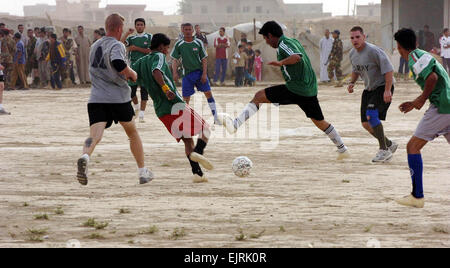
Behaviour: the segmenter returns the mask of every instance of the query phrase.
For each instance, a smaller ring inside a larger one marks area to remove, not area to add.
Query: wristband
[[[168,85],[166,84],[162,86],[162,89],[164,93],[168,93],[166,92],[170,91],[170,89]]]

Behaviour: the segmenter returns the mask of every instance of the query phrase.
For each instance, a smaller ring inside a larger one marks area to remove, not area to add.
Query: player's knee
[[[378,110],[374,109],[375,110],[367,110],[366,115],[369,123],[372,128],[377,126],[381,124],[381,122],[379,118],[379,114]]]
[[[263,90],[258,91],[256,94],[255,93],[253,100],[252,98],[252,102],[256,104],[257,106],[261,103],[264,102],[265,96],[265,91]]]
[[[420,154],[421,148],[420,144],[413,138],[408,142],[407,147],[407,153],[410,154]]]

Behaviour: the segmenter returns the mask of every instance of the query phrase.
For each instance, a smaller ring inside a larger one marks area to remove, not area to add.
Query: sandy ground
[[[146,123],[139,123],[138,127],[145,144],[146,162],[158,178],[146,186],[138,185],[136,165],[128,148],[128,140],[120,126],[115,126],[106,132],[103,140],[94,153],[90,165],[90,181],[87,187],[80,186],[76,180],[76,161],[81,154],[82,145],[89,132],[86,105],[89,89],[66,89],[62,91],[34,90],[27,92],[5,92],[5,106],[13,115],[0,117],[0,247],[65,247],[68,240],[77,239],[83,247],[365,247],[370,238],[377,239],[382,247],[450,247],[450,147],[442,137],[430,144],[424,149],[426,207],[420,210],[398,206],[393,200],[409,193],[411,188],[405,146],[426,109],[403,116],[397,108],[401,101],[411,100],[419,94],[419,88],[411,82],[398,84],[395,96],[385,127],[388,136],[399,143],[400,147],[392,162],[384,165],[374,165],[369,162],[377,152],[377,142],[362,129],[359,122],[359,108],[361,89],[354,95],[345,94],[345,90],[321,86],[319,96],[325,116],[340,132],[351,151],[352,158],[342,162],[335,161],[335,148],[324,134],[314,128],[312,124],[296,106],[285,106],[280,109],[280,141],[276,148],[265,152],[260,146],[262,139],[223,137],[223,128],[217,127],[205,153],[215,164],[215,170],[207,173],[210,183],[194,184],[182,144],[177,144],[157,118],[152,107],[147,108]],[[241,102],[243,106],[260,87],[236,89],[229,87],[215,89],[215,99],[224,107],[226,103]],[[231,160],[240,155],[248,156],[255,163],[251,176],[243,179],[235,177],[231,170]],[[102,230],[82,226],[90,218],[109,224]],[[195,101],[203,103],[202,113],[212,122],[204,96],[197,94]],[[48,220],[34,219],[39,214],[47,214]],[[45,233],[30,235],[30,231],[44,229]],[[104,238],[89,239],[93,233]],[[145,231],[154,226],[154,233]],[[56,214],[58,207],[63,214]]]

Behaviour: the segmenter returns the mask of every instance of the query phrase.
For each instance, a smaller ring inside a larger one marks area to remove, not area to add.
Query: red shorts
[[[197,135],[202,133],[206,130],[209,130],[209,125],[204,121],[202,117],[195,112],[191,107],[186,104],[185,110],[180,110],[176,116],[171,114],[163,116],[159,118],[163,123],[174,138],[179,142],[183,138],[191,138]]]

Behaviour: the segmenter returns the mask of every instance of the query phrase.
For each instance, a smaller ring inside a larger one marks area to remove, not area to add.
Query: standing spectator
[[[226,75],[228,59],[228,53],[227,49],[231,46],[230,42],[230,38],[225,35],[225,28],[221,27],[219,31],[219,37],[215,38],[214,42],[214,46],[216,49],[216,54],[215,73],[213,85],[216,86],[220,75],[221,86],[225,85],[224,84]]]
[[[208,41],[206,35],[203,33],[202,33],[199,25],[195,25],[195,38],[200,39],[204,44],[205,48],[209,47],[208,46]]]
[[[100,33],[101,37],[107,36],[106,35],[106,30],[103,28],[99,28]]]
[[[77,69],[80,81],[80,84],[85,84],[90,83],[89,68],[89,55],[91,43],[90,39],[84,35],[84,27],[80,25],[79,27],[78,25],[78,35],[75,39],[75,41],[77,45],[77,50],[76,57]]]
[[[102,38],[102,37],[101,33],[99,29],[95,29],[97,30],[94,30],[93,37],[93,43],[94,43],[98,40]]]
[[[62,82],[64,86],[69,86],[69,79],[71,80],[72,84],[72,85],[76,85],[75,81],[74,68],[73,56],[77,47],[76,43],[75,42],[71,36],[71,30],[67,28],[63,29],[63,35],[61,38],[61,42],[65,50],[66,57],[66,61],[61,72]]]
[[[63,67],[66,60],[65,48],[61,43],[57,41],[57,34],[51,34],[50,39],[50,47],[49,52],[46,58],[46,61],[51,63],[51,85],[54,90],[56,86],[58,89],[62,89],[62,84],[60,79],[61,75],[61,71]]]
[[[178,36],[178,40],[183,40],[184,38],[184,29],[185,23],[183,23],[182,25],[181,23],[180,29],[181,31]]]
[[[429,52],[434,48],[435,44],[435,37],[434,33],[430,31],[430,27],[427,25],[425,25],[424,28],[424,40],[425,38],[424,49],[425,51]]]
[[[330,82],[330,79],[328,75],[328,67],[329,63],[328,60],[333,46],[334,40],[330,35],[330,31],[326,28],[324,35],[324,36],[320,41],[319,45],[320,53],[320,80],[322,83],[326,83]]]
[[[32,80],[32,87],[36,87],[37,86],[36,81],[37,73],[36,71],[37,67],[37,63],[36,59],[35,50],[37,40],[32,29],[28,29],[27,33],[28,37],[28,43],[26,47],[26,59],[25,73],[27,77],[31,74]]]
[[[255,62],[254,66],[255,76],[257,81],[262,81],[262,74],[263,60],[261,55],[261,51],[258,49],[256,49],[255,52]]]
[[[25,47],[22,40],[21,39],[21,34],[17,32],[14,36],[14,40],[16,43],[16,51],[14,55],[13,64],[13,70],[11,80],[12,87],[16,85],[17,79],[20,79],[23,84],[23,87],[17,89],[29,90],[27,80],[25,73],[26,53]]]
[[[443,61],[443,65],[448,74],[450,74],[450,39],[449,34],[450,36],[450,31],[447,27],[445,30],[444,28],[444,35],[442,41],[442,49]]]
[[[328,76],[330,81],[333,81],[335,74],[337,78],[337,82],[336,87],[343,87],[343,82],[342,84],[343,77],[341,67],[341,63],[343,59],[343,45],[342,40],[338,37],[340,37],[340,31],[336,29],[333,33],[333,37],[334,39],[332,50],[329,57]]]
[[[247,45],[245,52],[246,52],[247,56],[247,62],[245,72],[245,85],[252,86],[255,80],[256,80],[255,77],[252,76],[253,70],[254,65],[255,53],[252,47],[253,46],[252,42],[248,42]]]
[[[398,73],[401,75],[403,75],[404,80],[406,81],[408,79],[409,73],[410,72],[408,63],[404,58],[400,57],[400,61]]]
[[[0,29],[5,29],[6,27],[5,23],[0,23]]]
[[[245,49],[243,45],[239,45],[238,50],[239,48],[238,52],[235,53],[234,58],[234,62],[236,63],[235,68],[235,87],[239,87],[243,86],[244,82],[244,77],[247,60],[247,55],[245,51]]]
[[[28,37],[24,32],[24,26],[23,24],[19,24],[18,27],[18,33],[22,34],[21,35],[21,40],[23,43],[25,47],[27,47],[29,38]]]
[[[36,53],[38,62],[38,68],[41,87],[46,88],[47,88],[49,80],[50,80],[49,68],[47,66],[46,57],[47,57],[50,45],[49,40],[47,36],[45,27],[43,27],[40,31],[40,37],[38,40],[36,45],[37,49]]]
[[[1,30],[0,29],[1,47],[1,59],[0,63],[2,64],[4,68],[3,72],[4,74],[4,78],[5,90],[12,90],[11,78],[12,74],[13,66],[13,57],[16,49],[16,45],[14,41],[10,36],[10,31],[5,28]]]
[[[3,72],[4,68],[0,63],[0,115],[10,115],[10,113],[6,111],[4,107],[3,106],[3,99],[4,81],[4,76]]]
[[[38,39],[40,35],[40,28],[39,27],[35,27],[34,30],[34,36]]]

